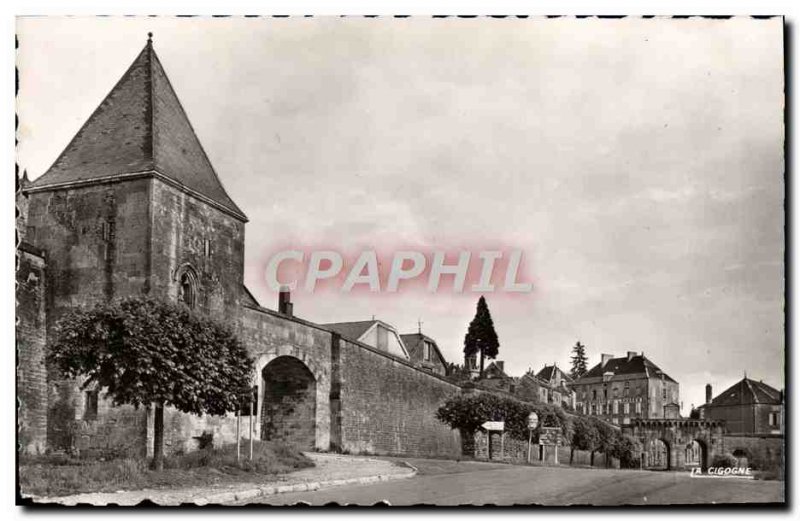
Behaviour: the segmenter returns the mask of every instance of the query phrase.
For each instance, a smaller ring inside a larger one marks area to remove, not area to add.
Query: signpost
[[[545,446],[554,446],[554,463],[558,465],[558,448],[560,437],[560,427],[542,427],[539,437],[539,441],[541,453],[541,459],[544,460],[546,451]]]
[[[501,432],[501,460],[504,454],[504,421],[486,421],[480,426],[484,429],[489,432],[489,459],[491,459],[491,431],[497,431]]]
[[[537,428],[539,419],[537,414],[535,412],[531,412],[528,417],[528,421],[529,437],[528,445],[527,462],[530,463],[531,459],[532,432]]]

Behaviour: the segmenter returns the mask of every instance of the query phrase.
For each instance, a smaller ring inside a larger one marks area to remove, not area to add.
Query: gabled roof
[[[246,216],[227,194],[195,133],[183,108],[152,46],[152,42],[149,38],[147,44],[118,82],[89,118],[49,169],[32,183],[28,190],[41,190],[79,183],[113,179],[126,174],[153,174],[193,194],[244,221]]]
[[[435,354],[440,360],[442,364],[446,366],[447,362],[441,353],[435,340],[421,333],[415,333],[411,334],[401,334],[400,336],[408,351],[409,355],[412,360],[423,360],[423,343],[426,339],[433,345]]]
[[[643,355],[636,355],[629,358],[625,357],[613,358],[607,361],[605,365],[599,363],[594,366],[586,373],[579,378],[578,382],[586,378],[598,377],[602,377],[605,373],[610,372],[614,375],[641,375],[650,378],[659,378],[662,373],[665,379],[672,382],[678,383]]]
[[[559,369],[555,364],[551,366],[546,366],[536,374],[537,377],[545,381],[549,382],[553,380],[559,372],[562,374],[565,382],[572,382],[573,378],[569,374]]]
[[[751,380],[746,377],[721,393],[711,401],[711,406],[765,404],[780,405],[782,402],[781,392],[762,382]]]
[[[489,365],[485,367],[484,371],[484,375],[491,373],[496,373],[496,377],[507,379],[512,378],[495,362],[497,361],[492,361]]]
[[[358,340],[372,328],[376,324],[380,321],[376,320],[369,320],[367,321],[345,322],[321,324],[321,326],[332,330],[344,337],[349,338],[354,340]]]

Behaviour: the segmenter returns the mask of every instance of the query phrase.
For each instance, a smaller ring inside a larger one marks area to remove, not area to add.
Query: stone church
[[[153,414],[149,408],[113,407],[100,389],[80,389],[80,382],[66,381],[47,371],[44,360],[48,337],[64,312],[135,294],[182,301],[197,311],[230,325],[256,360],[254,435],[262,439],[287,439],[302,447],[348,452],[453,456],[460,453],[459,434],[435,420],[434,412],[443,401],[461,388],[395,354],[294,316],[291,303],[283,297],[277,311],[261,306],[243,285],[246,213],[230,198],[199,141],[149,38],[144,48],[48,170],[32,182],[23,177],[17,199],[17,333],[18,441],[23,452],[77,451],[116,455],[146,455],[152,450]],[[165,410],[165,452],[191,451],[202,437],[212,436],[215,444],[235,440],[235,417],[196,416]]]

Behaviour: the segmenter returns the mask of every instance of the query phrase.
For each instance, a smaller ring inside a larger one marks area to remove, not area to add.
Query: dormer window
[[[426,361],[430,361],[432,358],[431,351],[432,353],[432,346],[431,342],[425,341],[423,344],[423,359]]]

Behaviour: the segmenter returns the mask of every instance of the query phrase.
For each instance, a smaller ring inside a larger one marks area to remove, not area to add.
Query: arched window
[[[185,264],[178,272],[177,283],[178,281],[178,300],[186,305],[190,308],[195,308],[197,300],[197,278],[193,269],[189,266]]]

